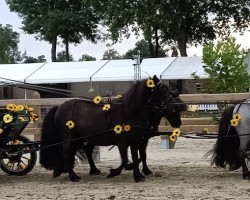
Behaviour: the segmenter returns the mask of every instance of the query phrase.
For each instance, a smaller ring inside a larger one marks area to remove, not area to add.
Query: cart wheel
[[[23,176],[29,173],[34,167],[36,163],[37,159],[37,152],[29,152],[31,153],[27,153],[19,155],[14,156],[10,158],[5,158],[0,160],[0,165],[2,170],[9,175]],[[20,135],[17,139],[7,142],[11,145],[16,144],[24,144],[32,141],[28,138]]]

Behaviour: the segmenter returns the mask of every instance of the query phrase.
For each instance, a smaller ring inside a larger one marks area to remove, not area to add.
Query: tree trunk
[[[155,57],[157,58],[159,55],[159,43],[158,30],[157,28],[154,29],[155,35]]]
[[[152,43],[152,39],[150,36],[148,40],[149,48],[150,56],[151,58],[155,57],[154,52],[154,47]]]
[[[56,52],[57,40],[57,36],[55,36],[51,43],[52,44],[51,51],[51,58],[52,62],[56,62],[57,58],[56,60]]]
[[[182,58],[183,57],[187,57],[186,47],[187,49],[186,44],[186,39],[185,38],[182,38],[178,39],[177,43],[178,41],[178,48],[180,52]]]
[[[65,39],[65,48],[66,58],[66,62],[67,62],[71,61],[69,59],[69,41],[67,36]]]

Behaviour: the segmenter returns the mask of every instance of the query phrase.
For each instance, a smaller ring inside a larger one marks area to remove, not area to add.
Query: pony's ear
[[[176,90],[172,91],[171,90],[171,94],[174,96],[172,97],[179,97],[179,92],[177,88]]]
[[[155,84],[159,83],[160,79],[158,79],[158,78],[155,74],[153,77],[153,80]]]

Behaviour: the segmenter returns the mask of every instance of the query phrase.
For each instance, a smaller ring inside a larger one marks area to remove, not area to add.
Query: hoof
[[[53,176],[54,178],[59,177],[62,173],[62,171],[60,171],[54,170],[53,172]]]
[[[142,170],[143,174],[147,176],[152,175],[154,173],[148,169],[144,169],[146,170]]]
[[[120,175],[121,171],[116,169],[110,169],[110,172],[107,176],[107,178],[110,178]]]
[[[79,182],[81,179],[79,176],[75,175],[74,176],[70,176],[70,181],[75,182]]]
[[[133,170],[134,166],[133,163],[131,163],[127,164],[124,168],[126,170]]]
[[[138,174],[140,175],[134,176],[135,183],[136,182],[145,182],[146,180],[145,176],[141,175],[143,174]]]
[[[89,174],[92,175],[100,175],[101,173],[101,171],[97,169],[93,170],[90,170]]]

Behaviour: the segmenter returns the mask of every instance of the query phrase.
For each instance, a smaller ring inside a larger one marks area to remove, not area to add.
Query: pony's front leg
[[[145,177],[140,173],[139,166],[138,152],[138,148],[133,145],[131,147],[131,153],[134,167],[133,170],[133,174],[135,182],[143,182],[145,181]]]
[[[75,182],[77,182],[81,180],[81,178],[77,175],[76,174],[73,169],[74,167],[75,157],[76,153],[79,148],[80,144],[79,145],[80,141],[79,142],[65,141],[65,143],[63,145],[63,150],[64,168],[65,172],[68,172],[69,174],[70,181]]]
[[[239,159],[242,167],[242,175],[243,179],[245,179],[250,180],[250,173],[248,167],[246,166],[245,157],[246,159],[246,154],[248,150],[250,138],[249,138],[246,136],[241,136],[240,139],[239,155]],[[246,133],[248,132],[243,132]]]
[[[142,172],[147,176],[152,174],[153,173],[148,167],[146,160],[147,156],[146,155],[146,150],[148,143],[148,139],[143,139],[141,142],[141,144],[139,148],[140,156],[140,161],[142,161]]]
[[[127,150],[128,146],[124,144],[120,144],[122,145],[118,145],[119,152],[121,157],[121,164],[118,168],[114,169],[110,169],[110,173],[106,176],[109,178],[120,175],[122,171],[122,169],[126,166],[128,161],[127,154]]]
[[[247,166],[246,165],[245,159],[246,153],[245,152],[241,152],[240,155],[240,160],[242,167],[242,175],[243,179],[250,180],[250,173]]]

